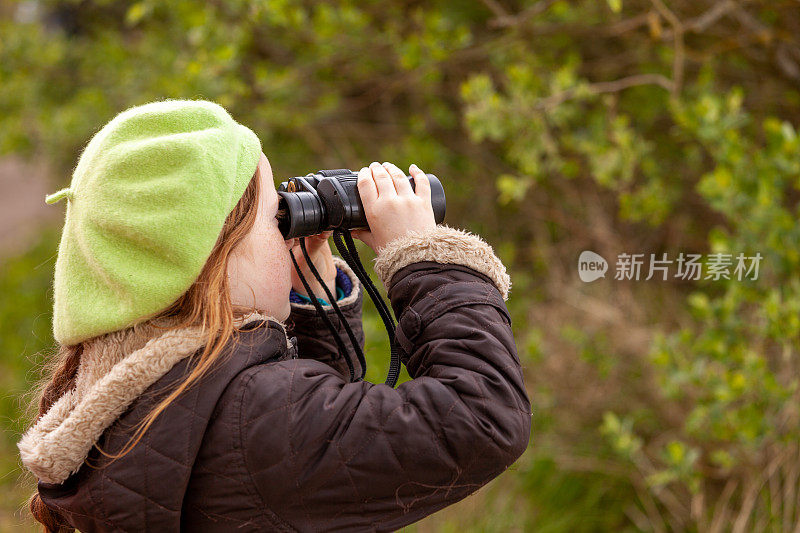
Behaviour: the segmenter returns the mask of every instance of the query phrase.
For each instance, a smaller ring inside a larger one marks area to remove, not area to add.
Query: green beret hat
[[[261,142],[250,129],[234,121],[224,108],[212,102],[196,100],[167,100],[134,107],[120,113],[92,137],[79,158],[69,187],[46,197],[47,204],[67,198],[66,215],[55,266],[53,332],[58,343],[71,345],[101,334],[123,329],[151,317],[170,306],[197,279],[219,236],[226,218],[233,209],[254,175],[261,153]]]

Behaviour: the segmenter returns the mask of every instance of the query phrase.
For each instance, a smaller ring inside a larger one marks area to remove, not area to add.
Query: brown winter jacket
[[[510,283],[503,267],[486,243],[474,236],[441,226],[429,234],[405,236],[382,251],[375,269],[389,286],[389,297],[398,320],[397,336],[402,360],[413,379],[393,389],[383,384],[349,381],[349,372],[327,329],[309,306],[293,305],[289,338],[282,323],[257,315],[249,317],[226,358],[213,372],[168,407],[127,455],[111,463],[96,447],[110,453],[119,451],[131,435],[131,429],[191,366],[189,355],[202,347],[194,337],[125,330],[101,338],[84,353],[76,387],[43,416],[19,443],[23,462],[40,478],[39,492],[44,503],[66,516],[70,524],[82,531],[393,531],[466,497],[505,470],[524,452],[530,436],[530,407],[504,301]],[[363,343],[360,315],[363,293],[356,279],[342,310]]]

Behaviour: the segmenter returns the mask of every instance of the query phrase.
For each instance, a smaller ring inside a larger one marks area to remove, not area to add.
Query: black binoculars
[[[315,235],[330,230],[344,230],[369,228],[357,185],[358,174],[348,169],[327,169],[301,177],[293,177],[278,186],[279,203],[278,212],[279,228],[285,239]],[[444,220],[446,205],[444,190],[440,181],[433,174],[426,174],[430,183],[432,205],[436,223],[440,223]],[[408,176],[412,190],[415,186],[413,177]]]

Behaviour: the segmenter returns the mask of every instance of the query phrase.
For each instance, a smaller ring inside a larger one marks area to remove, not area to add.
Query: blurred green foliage
[[[12,531],[22,520],[19,511],[29,494],[32,484],[23,475],[16,445],[19,436],[37,410],[32,404],[36,401],[32,388],[40,376],[35,369],[41,368],[45,360],[55,352],[51,330],[51,289],[54,252],[57,245],[57,232],[49,230],[24,254],[9,260],[0,260],[0,331],[0,422],[2,436],[0,442],[0,531]]]
[[[258,133],[277,179],[322,168],[359,168],[374,160],[417,165],[443,178],[448,196],[448,222],[483,234],[511,268],[514,286],[509,304],[535,412],[531,448],[511,470],[475,496],[422,522],[419,531],[788,530],[800,520],[799,375],[800,302],[798,204],[800,197],[800,42],[800,12],[795,1],[635,0],[514,0],[396,2],[228,0],[224,2],[75,0],[0,3],[0,153],[46,158],[60,176],[52,189],[65,185],[82,147],[95,131],[125,107],[167,97],[214,99]],[[51,347],[49,285],[56,239],[53,233],[20,257],[4,261],[0,273],[0,360],[3,400],[2,485],[11,487],[18,476],[13,444],[26,422],[16,395],[30,387],[36,352]],[[574,263],[585,248],[610,258],[619,253],[760,253],[763,257],[758,280],[616,282],[611,276],[587,286],[578,281]],[[382,380],[387,367],[381,321],[370,309],[365,318],[372,380]],[[29,484],[2,501],[0,528],[19,503]]]

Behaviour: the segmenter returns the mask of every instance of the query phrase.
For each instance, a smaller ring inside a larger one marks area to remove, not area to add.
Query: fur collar
[[[443,225],[439,225],[423,232],[410,232],[388,243],[376,256],[374,269],[388,290],[391,286],[392,277],[402,268],[416,262],[430,261],[442,264],[455,264],[465,266],[485,275],[493,281],[504,300],[507,300],[511,285],[511,280],[504,265],[495,254],[491,246],[477,235]]]
[[[356,301],[359,295],[360,287],[360,281],[354,272],[347,263],[347,262],[340,257],[334,255],[333,257],[334,265],[345,273],[350,279],[352,286],[350,294],[341,300],[337,300],[336,304],[340,307],[344,307]],[[302,309],[314,312],[317,310],[312,303],[296,303],[294,302],[291,304],[293,309]],[[325,295],[316,295],[320,297]]]
[[[43,482],[57,484],[61,483],[78,470],[101,435],[147,388],[163,376],[178,362],[205,346],[202,331],[198,327],[177,329],[165,332],[149,324],[139,324],[133,327],[103,335],[86,342],[76,377],[75,387],[64,394],[51,407],[23,436],[18,444],[23,464]],[[275,320],[256,312],[236,320],[239,327],[256,320]]]

